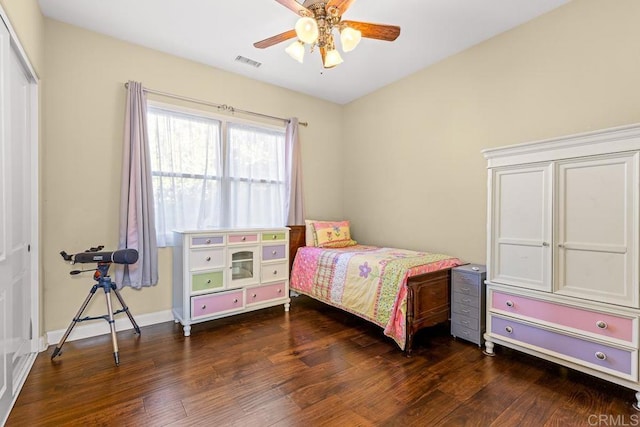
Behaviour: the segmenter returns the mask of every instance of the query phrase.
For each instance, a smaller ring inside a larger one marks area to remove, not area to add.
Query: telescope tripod
[[[126,313],[137,335],[141,333],[140,329],[130,312],[116,285],[107,274],[110,263],[99,263],[94,275],[94,279],[98,282],[92,286],[92,288],[58,344],[55,348],[51,356],[51,360],[61,353],[61,349],[75,325],[79,322],[90,320],[103,319],[109,323],[111,334],[113,349],[113,353],[116,366],[119,366],[119,352],[116,334],[114,316],[121,313]],[[108,313],[102,316],[88,316],[81,318],[82,314],[95,294],[98,288],[102,288],[105,294]],[[115,294],[122,308],[114,312],[112,307],[111,296],[111,290]]]

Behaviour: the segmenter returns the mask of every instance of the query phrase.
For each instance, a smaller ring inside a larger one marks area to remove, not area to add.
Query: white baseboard
[[[101,335],[110,333],[110,328],[108,322],[104,320],[98,319],[89,323],[81,322],[76,324],[66,341],[72,341]],[[171,310],[164,311],[139,315],[134,316],[134,321],[141,327],[174,320]],[[134,329],[128,317],[124,313],[118,315],[115,319],[115,323],[116,331],[120,331]],[[46,332],[46,341],[48,345],[57,344],[66,332],[66,328],[62,329]],[[42,349],[46,351],[46,346]]]

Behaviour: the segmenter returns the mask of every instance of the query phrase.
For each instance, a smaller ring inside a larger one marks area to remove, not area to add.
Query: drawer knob
[[[600,320],[596,322],[596,326],[600,329],[607,329],[608,325],[605,321]]]
[[[597,352],[596,351],[595,356],[598,360],[606,360],[606,354],[602,352]]]
[[[252,297],[255,298],[257,297],[257,294],[253,293],[255,294],[252,294]]]
[[[276,249],[275,251],[274,249],[272,252],[272,255],[276,255],[277,253]]]
[[[206,260],[207,262],[211,261],[211,257],[209,256],[205,258],[207,259]]]
[[[206,305],[202,305],[201,308],[203,310],[205,310],[207,306]]]
[[[513,332],[513,328],[511,326],[507,326],[506,328],[505,326],[505,331],[510,334]]]
[[[471,303],[471,300],[467,298],[463,298],[462,301],[464,303]],[[432,294],[435,294],[435,291],[432,291]]]
[[[233,303],[238,303],[238,299],[236,297],[233,301]]]
[[[275,239],[273,240],[277,239],[277,235],[274,234],[272,237],[272,239]]]
[[[282,289],[279,288],[277,291],[277,293],[282,293]]]
[[[465,314],[469,314],[470,312],[470,310],[462,309],[461,311]]]
[[[206,283],[209,284],[211,283],[211,279],[208,279]]]
[[[465,293],[469,293],[470,292],[470,288],[461,288],[461,291]]]
[[[274,270],[273,273],[275,275],[279,272],[276,270]]]
[[[542,245],[544,247],[548,247],[550,246],[548,242],[543,242]]]
[[[208,244],[212,243],[211,242],[211,239],[207,239],[206,242]]]
[[[246,236],[243,236],[241,240],[244,241],[246,241]]]
[[[465,325],[469,325],[470,323],[470,322],[466,320],[462,320],[461,323]]]
[[[513,305],[515,305],[513,301],[509,300],[507,301],[506,302],[506,306],[511,308],[515,306]]]

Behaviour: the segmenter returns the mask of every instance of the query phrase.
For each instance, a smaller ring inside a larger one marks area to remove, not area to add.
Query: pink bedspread
[[[449,255],[428,253],[399,249],[358,245],[344,248],[328,249],[313,247],[299,247],[292,269],[290,288],[295,291],[309,296],[362,317],[384,328],[385,335],[390,336],[404,351],[406,342],[406,327],[407,277],[453,267],[462,264],[460,260]]]

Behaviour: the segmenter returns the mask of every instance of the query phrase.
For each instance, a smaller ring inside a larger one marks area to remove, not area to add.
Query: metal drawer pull
[[[470,288],[461,288],[461,291],[466,293],[470,292]]]
[[[507,326],[506,328],[505,326],[505,331],[510,334],[513,332],[513,328],[511,326]]]
[[[274,270],[273,273],[275,275],[279,272],[276,270]]]
[[[258,297],[256,296],[258,295],[254,293],[252,296],[254,298]]]
[[[605,321],[600,320],[596,322],[596,326],[601,329],[607,329],[608,325]]]
[[[466,303],[470,303],[471,301],[471,300],[467,298],[463,298],[462,301],[462,302]]]
[[[470,312],[470,310],[468,310],[462,309],[461,311],[466,314],[469,314]]]
[[[595,355],[596,358],[600,360],[606,360],[606,354],[602,352],[596,352]]]
[[[275,251],[274,249],[272,252],[272,255],[276,255],[277,253],[276,249]]]
[[[282,293],[282,289],[279,288],[277,292],[280,293]]]
[[[233,303],[237,303],[238,301],[238,300],[236,297],[233,302]]]
[[[202,305],[201,309],[204,310],[205,310],[207,306],[206,305]]]
[[[548,247],[550,246],[548,242],[543,242],[542,245],[544,247]]]
[[[274,234],[272,237],[274,240],[277,239],[277,235]]]
[[[462,320],[461,323],[465,325],[469,325],[470,323],[470,322],[466,320]]]
[[[206,244],[210,244],[211,243],[211,239],[207,239],[206,242]]]
[[[506,302],[507,307],[514,307],[514,305],[515,305],[513,301],[509,300],[507,301]]]
[[[211,279],[208,279],[206,283],[209,284],[211,283]]]
[[[206,260],[207,262],[211,261],[211,257],[209,256],[205,258],[207,259]]]

